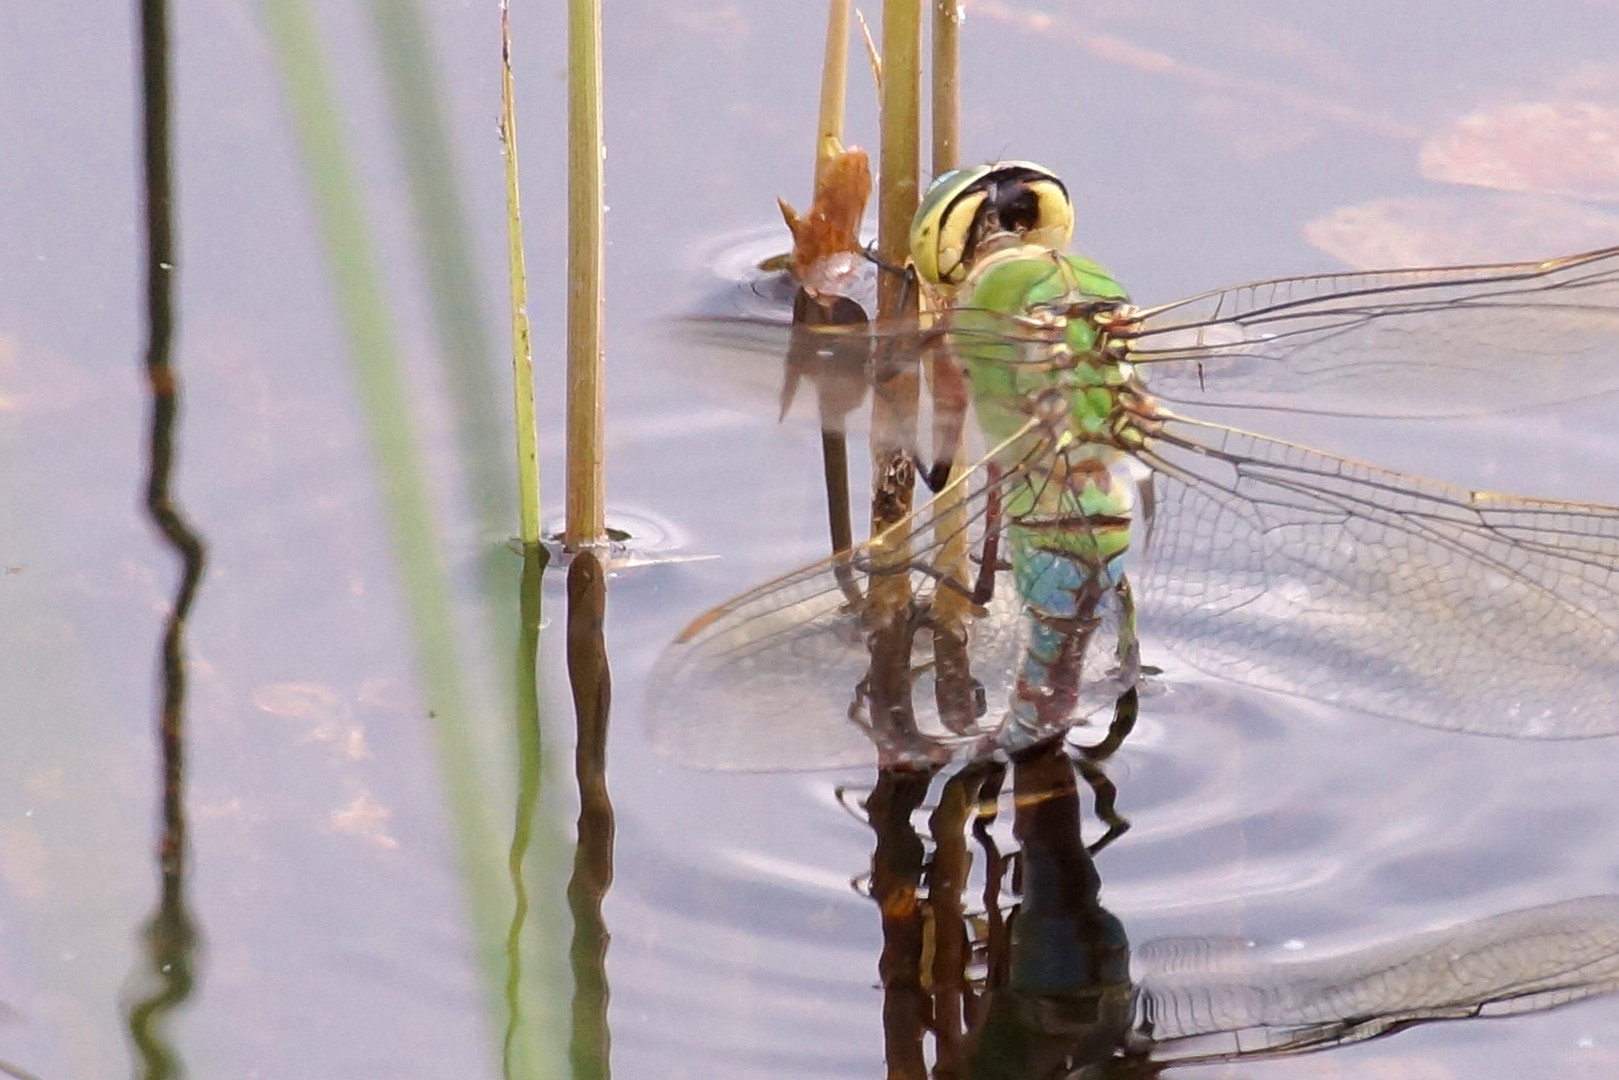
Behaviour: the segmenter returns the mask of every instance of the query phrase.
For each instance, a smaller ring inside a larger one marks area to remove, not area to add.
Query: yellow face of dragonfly
[[[1073,212],[1064,184],[1050,170],[1030,162],[1000,162],[945,173],[931,184],[913,220],[910,236],[911,257],[919,275],[928,283],[948,288],[960,284],[967,276],[983,242],[996,235],[1014,235],[1026,243],[1056,250],[1065,248],[1072,234]]]

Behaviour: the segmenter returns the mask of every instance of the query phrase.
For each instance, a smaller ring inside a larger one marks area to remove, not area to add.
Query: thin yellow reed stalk
[[[568,670],[576,717],[575,773],[579,803],[573,871],[566,890],[574,931],[569,951],[574,987],[569,1055],[572,1080],[608,1080],[610,1073],[609,984],[607,958],[610,937],[602,908],[613,878],[615,815],[608,788],[607,755],[611,691],[611,679],[603,631],[607,586],[605,569],[592,551],[581,552],[569,566],[566,632]]]
[[[962,0],[933,0],[931,88],[932,173],[936,177],[957,167],[959,160],[959,49]],[[939,569],[961,583],[971,582],[964,485],[952,485],[940,493],[934,534],[944,541],[938,560]],[[971,603],[965,595],[943,588],[935,598],[937,630],[965,643],[965,625],[971,613]],[[930,366],[937,416],[941,395],[937,380],[948,374]],[[956,479],[965,467],[957,446],[948,477]],[[950,363],[950,358],[939,358],[931,363]],[[943,642],[936,642],[936,649],[948,648]]]
[[[964,0],[933,0],[931,91],[932,156],[931,165],[934,177],[958,167],[959,162],[959,139],[960,33]]]
[[[861,33],[867,56],[870,69],[872,73],[877,94],[881,98],[882,90],[882,58],[871,33],[870,27],[863,14],[859,9],[855,9],[855,14]]]
[[[500,128],[506,156],[505,165],[513,375],[519,497],[520,539],[526,549],[540,544],[540,494],[532,355],[519,192],[518,155],[508,2],[503,0],[500,6],[502,45],[502,115]]]
[[[572,551],[605,543],[603,286],[604,230],[603,137],[600,106],[602,70],[600,0],[569,0],[569,235],[567,327],[567,473],[565,546]]]
[[[919,0],[888,0],[883,11],[883,60],[878,255],[886,267],[901,267],[907,261],[910,225],[918,203],[921,21]],[[872,534],[875,538],[910,512],[915,472],[911,454],[915,441],[918,386],[914,368],[885,371],[887,356],[875,357],[879,379],[873,407],[873,478]],[[915,294],[901,274],[884,272],[879,278],[878,315],[881,319],[902,317],[915,311]],[[878,554],[902,564],[910,558],[901,544],[881,544]],[[890,582],[906,582],[905,575],[885,575]]]
[[[880,160],[878,253],[889,266],[903,266],[908,254],[910,224],[918,203],[921,25],[919,0],[892,0],[884,5],[883,34],[883,81]],[[879,299],[880,316],[898,316],[914,302],[914,294],[899,274],[884,274]]]
[[[851,0],[830,0],[823,66],[816,149],[815,187],[819,189],[822,173],[827,163],[841,151],[846,92],[848,47]]]

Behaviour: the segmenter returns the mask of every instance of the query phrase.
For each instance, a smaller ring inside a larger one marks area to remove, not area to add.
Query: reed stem
[[[850,22],[851,0],[830,0],[823,66],[816,149],[816,190],[820,187],[822,173],[826,165],[842,148],[843,122],[845,110],[849,30]]]
[[[933,0],[931,97],[932,173],[936,177],[959,166],[959,142],[960,36],[963,0]]]
[[[518,149],[514,101],[515,95],[508,2],[501,0],[502,77],[502,115],[500,128],[505,151],[505,167],[513,377],[513,393],[516,429],[520,538],[525,550],[540,544],[540,490],[530,323],[528,318],[526,277],[519,192]]]
[[[887,0],[883,13],[883,60],[878,254],[885,267],[901,267],[907,262],[910,225],[918,203],[918,173],[921,24],[920,0]],[[874,359],[876,382],[873,410],[873,476],[872,533],[874,537],[906,516],[911,508],[915,474],[913,455],[917,418],[918,382],[914,364],[901,357],[896,365],[882,348]],[[900,318],[916,311],[916,295],[905,275],[885,272],[879,276],[878,319]],[[909,551],[883,548],[881,557],[895,559],[898,566],[909,560]],[[895,586],[886,602],[902,605],[909,590]],[[884,575],[896,584],[906,582],[905,575]]]
[[[569,232],[567,326],[567,473],[565,547],[574,551],[602,544],[606,538],[605,526],[603,329],[604,317],[604,225],[603,134],[600,106],[602,72],[600,0],[569,0]]]

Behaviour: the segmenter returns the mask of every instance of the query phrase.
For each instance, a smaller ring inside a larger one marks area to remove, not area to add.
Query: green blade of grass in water
[[[494,1041],[498,1044],[505,1030],[495,1019],[504,1006],[506,911],[511,888],[504,872],[506,853],[497,839],[478,766],[476,718],[470,711],[451,592],[443,564],[438,525],[423,471],[393,327],[384,301],[379,269],[363,219],[364,206],[355,181],[310,6],[302,0],[263,0],[263,10],[303,160],[348,347],[356,389],[369,434],[413,642],[420,689],[432,717],[435,748],[438,755]],[[536,1025],[525,1027],[513,1053],[513,1076],[561,1076],[561,1059]]]

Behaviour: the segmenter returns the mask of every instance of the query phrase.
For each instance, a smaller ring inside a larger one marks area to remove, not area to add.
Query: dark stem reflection
[[[143,0],[140,10],[147,237],[146,279],[148,342],[144,360],[151,400],[149,471],[144,503],[154,524],[181,561],[181,575],[164,628],[161,647],[161,702],[158,727],[162,783],[160,833],[157,850],[160,887],[157,908],[141,929],[146,967],[136,975],[126,1017],[136,1051],[135,1076],[157,1079],[183,1075],[183,1065],[168,1040],[163,1021],[192,994],[195,984],[195,959],[200,935],[185,900],[185,877],[188,848],[184,798],[185,627],[205,568],[205,546],[170,495],[179,409],[178,377],[172,365],[174,330],[173,289],[175,254],[169,118],[168,17],[166,0]]]
[[[925,928],[919,900],[925,849],[910,821],[926,797],[932,774],[923,770],[882,770],[865,806],[877,838],[872,862],[871,893],[879,908],[883,933],[883,947],[878,967],[883,993],[884,1043],[889,1077],[919,1080],[926,1076],[923,1035],[929,1013],[923,982],[922,961]]]
[[[611,696],[611,682],[603,631],[606,597],[606,578],[602,563],[589,551],[574,555],[568,574],[567,660],[576,718],[575,772],[580,803],[575,860],[567,894],[574,925],[570,954],[574,985],[569,1059],[574,1080],[605,1080],[610,1074],[610,1037],[607,1014],[609,991],[605,964],[610,937],[602,916],[602,905],[613,878],[614,811],[609,798],[606,776],[606,752]]]

